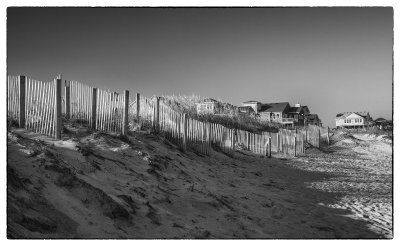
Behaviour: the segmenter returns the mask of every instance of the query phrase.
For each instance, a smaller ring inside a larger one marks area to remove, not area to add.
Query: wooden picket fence
[[[27,78],[24,76],[7,76],[7,105],[8,117],[17,121],[20,127],[28,129],[32,131],[54,137],[57,135],[56,127],[60,125],[60,121],[58,121],[56,116],[61,113],[55,101],[56,96],[57,80],[49,82],[45,82]]]
[[[236,131],[237,135],[237,143],[238,147],[239,145],[250,151],[255,152],[253,153],[264,155],[269,155],[270,157],[271,150],[270,145],[272,148],[271,143],[271,137],[266,134],[259,134],[253,133],[243,130],[238,130]]]
[[[7,76],[7,117],[9,120],[13,120],[17,122],[19,122],[19,118],[20,112],[19,113],[20,105],[20,77],[18,76]]]
[[[55,108],[54,110],[55,100],[56,86],[54,82],[46,82],[38,81],[33,79],[27,78],[26,81],[26,91],[25,95],[26,99],[25,104],[25,128],[35,132],[54,137],[56,135]]]
[[[85,123],[90,127],[96,130],[122,134],[124,129],[124,114],[126,95],[121,93],[113,92],[92,87],[76,81],[65,81],[65,117],[74,121]]]
[[[89,86],[77,81],[65,81],[65,98],[66,102],[65,102],[63,107],[66,118],[77,122],[86,123],[90,126],[93,124],[92,119],[92,111],[93,91],[93,87]]]
[[[166,101],[157,97],[150,99],[138,96],[136,102],[130,104],[129,112],[134,115],[137,115],[135,121],[142,126],[151,126],[153,130],[160,132],[169,140],[185,150],[190,149],[204,155],[209,155],[212,147],[219,149],[228,154],[232,154],[235,149],[235,129],[230,129],[219,124],[198,121],[198,120],[190,118],[185,114],[176,111],[170,107]],[[137,103],[139,101],[140,105],[139,114],[137,112]]]
[[[271,144],[271,152],[276,153],[280,152],[279,146],[281,141],[281,137],[278,132],[262,132],[262,134],[270,138]]]
[[[127,104],[125,95],[120,93],[114,92],[105,91],[105,90],[98,89],[97,92],[96,125],[95,129],[104,131],[123,134],[124,130],[124,113],[125,105]]]
[[[308,143],[317,148],[321,148],[321,144],[329,145],[330,144],[329,137],[329,127],[322,127],[314,125],[309,125],[309,126],[297,129],[298,132],[302,132],[307,143]]]
[[[281,129],[280,128],[278,136],[279,138],[278,152],[281,152],[288,155],[299,156],[304,155],[305,153],[305,140],[304,133],[295,130]]]
[[[146,98],[137,93],[136,100],[129,99],[129,90],[122,93],[112,92],[92,87],[77,81],[65,81],[64,87],[61,86],[61,76],[51,82],[44,82],[31,79],[21,76],[7,76],[7,117],[18,122],[20,127],[24,127],[33,131],[60,139],[62,127],[61,112],[68,119],[74,122],[79,122],[95,130],[127,135],[129,125],[137,125],[140,129],[147,128],[161,134],[184,150],[190,149],[204,155],[209,155],[212,148],[231,154],[240,146],[254,153],[270,157],[272,153],[281,153],[293,156],[300,156],[305,154],[305,141],[318,148],[321,141],[321,133],[328,136],[329,128],[326,132],[323,128],[313,126],[303,129],[293,130],[281,129],[277,133],[265,132],[259,134],[237,129],[232,129],[216,123],[204,122],[191,118],[171,108],[169,102],[159,97]],[[64,90],[64,102],[62,107],[62,90]],[[327,140],[329,145],[329,137],[322,137]]]
[[[132,122],[132,119],[137,126],[138,124],[140,128],[145,127],[153,127],[153,125],[155,121],[154,116],[155,118],[155,111],[154,100],[144,97],[138,93],[137,92],[136,99],[136,100],[129,104],[129,114]]]
[[[235,139],[234,130],[221,125],[220,124],[210,123],[210,138],[211,144],[215,147],[228,154],[232,154],[235,150]]]
[[[329,127],[319,127],[320,129],[320,143],[322,143],[328,145],[330,144],[329,135]]]

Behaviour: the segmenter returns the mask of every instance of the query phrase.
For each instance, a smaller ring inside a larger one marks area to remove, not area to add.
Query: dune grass
[[[181,95],[173,95],[171,96],[163,96],[162,100],[173,109],[181,113],[185,113],[191,118],[204,122],[208,122],[220,124],[226,127],[231,128],[241,129],[246,131],[258,133],[263,131],[267,131],[274,132],[278,131],[279,125],[280,124],[268,122],[263,122],[252,116],[246,114],[238,113],[236,107],[229,103],[218,100],[220,103],[219,111],[218,114],[197,114],[196,104],[202,102],[205,98],[200,96],[194,95],[189,96]]]

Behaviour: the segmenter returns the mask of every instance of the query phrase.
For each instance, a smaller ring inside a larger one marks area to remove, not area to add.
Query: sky
[[[392,105],[393,9],[389,7],[261,8],[48,8],[7,8],[7,75],[23,75],[46,82],[61,74],[65,80],[77,80],[96,87],[119,91],[128,90],[132,93],[140,93],[146,96],[159,95],[197,95],[219,99],[239,106],[244,101],[255,100],[265,103],[282,102],[297,103],[308,106],[311,112],[318,114],[325,126],[334,127],[334,117],[338,112],[368,111],[374,119],[381,117],[392,120]]]

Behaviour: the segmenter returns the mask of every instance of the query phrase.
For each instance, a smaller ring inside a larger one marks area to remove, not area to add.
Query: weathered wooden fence
[[[162,102],[159,102],[159,114],[160,118],[159,125],[159,131],[163,133],[166,138],[177,145],[181,148],[185,148],[184,135],[184,115],[181,114],[173,110]],[[150,117],[148,118],[154,119],[154,117]]]
[[[83,123],[87,123],[90,126],[92,126],[92,113],[93,107],[92,109],[93,97],[93,87],[84,84],[77,81],[65,81],[65,85],[64,90],[65,91],[64,98],[64,108],[65,118],[69,119]]]
[[[211,144],[215,147],[219,148],[221,150],[226,153],[231,154],[235,151],[234,130],[221,125],[220,124],[210,123],[210,138]]]
[[[280,136],[278,132],[263,132],[262,134],[270,138],[271,144],[271,149],[270,151],[274,153],[278,153],[279,151],[279,146]]]
[[[330,144],[329,137],[329,127],[320,127],[320,143],[322,143],[328,145]]]
[[[111,92],[99,89],[97,89],[97,96],[96,119],[96,130],[100,130],[108,132],[118,133],[123,134],[124,130],[124,116],[125,102],[126,98],[124,94],[122,94],[115,92]]]
[[[302,132],[307,143],[308,143],[317,148],[320,148],[320,145],[323,144],[329,145],[330,144],[329,137],[329,127],[322,127],[314,125],[309,125],[309,126],[301,128],[296,131],[301,132]]]
[[[139,128],[153,126],[153,125],[155,121],[154,116],[155,118],[155,111],[154,113],[155,107],[154,100],[144,97],[138,93],[137,92],[136,98],[133,102],[129,104],[129,113],[131,121],[136,121],[133,123],[139,126]]]
[[[185,114],[178,112],[173,109],[163,100],[157,97],[150,99],[137,95],[138,100],[134,103],[130,104],[129,112],[137,117],[133,120],[142,126],[144,125],[151,126],[154,130],[163,134],[167,139],[176,144],[183,149],[192,149],[199,153],[206,155],[210,154],[211,147],[217,148],[228,154],[234,152],[235,148],[235,129],[230,129],[219,124],[198,121],[198,120],[190,118]],[[140,105],[138,108],[137,104],[139,100]]]
[[[7,76],[7,117],[9,120],[13,120],[19,123],[19,119],[20,113],[19,111],[20,107],[20,76]]]
[[[21,76],[7,76],[7,116],[18,122],[19,126],[60,139],[62,126],[61,115],[61,108],[67,120],[78,121],[93,129],[126,135],[128,131],[129,120],[131,125],[135,124],[140,128],[149,128],[164,135],[169,140],[185,150],[188,148],[208,156],[212,147],[227,153],[233,153],[239,145],[256,154],[271,156],[272,152],[297,156],[304,155],[306,141],[318,148],[321,141],[321,136],[329,142],[327,131],[319,127],[310,127],[300,130],[292,130],[282,129],[276,133],[266,132],[259,134],[237,129],[231,129],[219,124],[204,122],[191,118],[171,108],[167,101],[158,97],[146,98],[137,93],[136,99],[129,103],[129,90],[122,93],[112,92],[92,87],[76,81],[65,81],[64,87],[61,86],[61,76],[51,82],[41,82]],[[60,94],[64,88],[64,106],[61,107],[62,97]]]
[[[25,128],[32,130],[34,132],[40,133],[51,136],[56,136],[56,126],[57,124],[55,115],[57,113],[55,108],[56,104],[56,92],[57,82],[44,82],[26,78],[25,107]]]
[[[257,134],[242,130],[238,130],[236,131],[237,135],[237,145],[245,148],[248,150],[258,154],[265,155],[269,155],[270,157],[271,149],[271,138],[269,135],[265,134]]]
[[[294,130],[280,129],[278,134],[279,138],[279,147],[278,145],[279,152],[281,152],[285,154],[296,156],[300,156],[305,154],[305,141],[304,134],[301,132]]]
[[[59,137],[61,132],[61,120],[59,116],[61,115],[61,78],[58,78],[50,82],[43,82],[21,76],[8,76],[7,81],[7,113],[10,118],[18,122],[19,127],[28,129],[34,132],[40,133],[54,137]]]

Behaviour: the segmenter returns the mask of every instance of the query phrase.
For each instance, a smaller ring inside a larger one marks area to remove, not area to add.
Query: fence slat
[[[61,106],[62,102],[61,97],[61,78],[57,79],[56,79],[54,87],[55,87],[55,111],[54,115],[55,119],[54,118],[55,126],[55,138],[57,139],[61,139],[62,124],[61,115]]]

